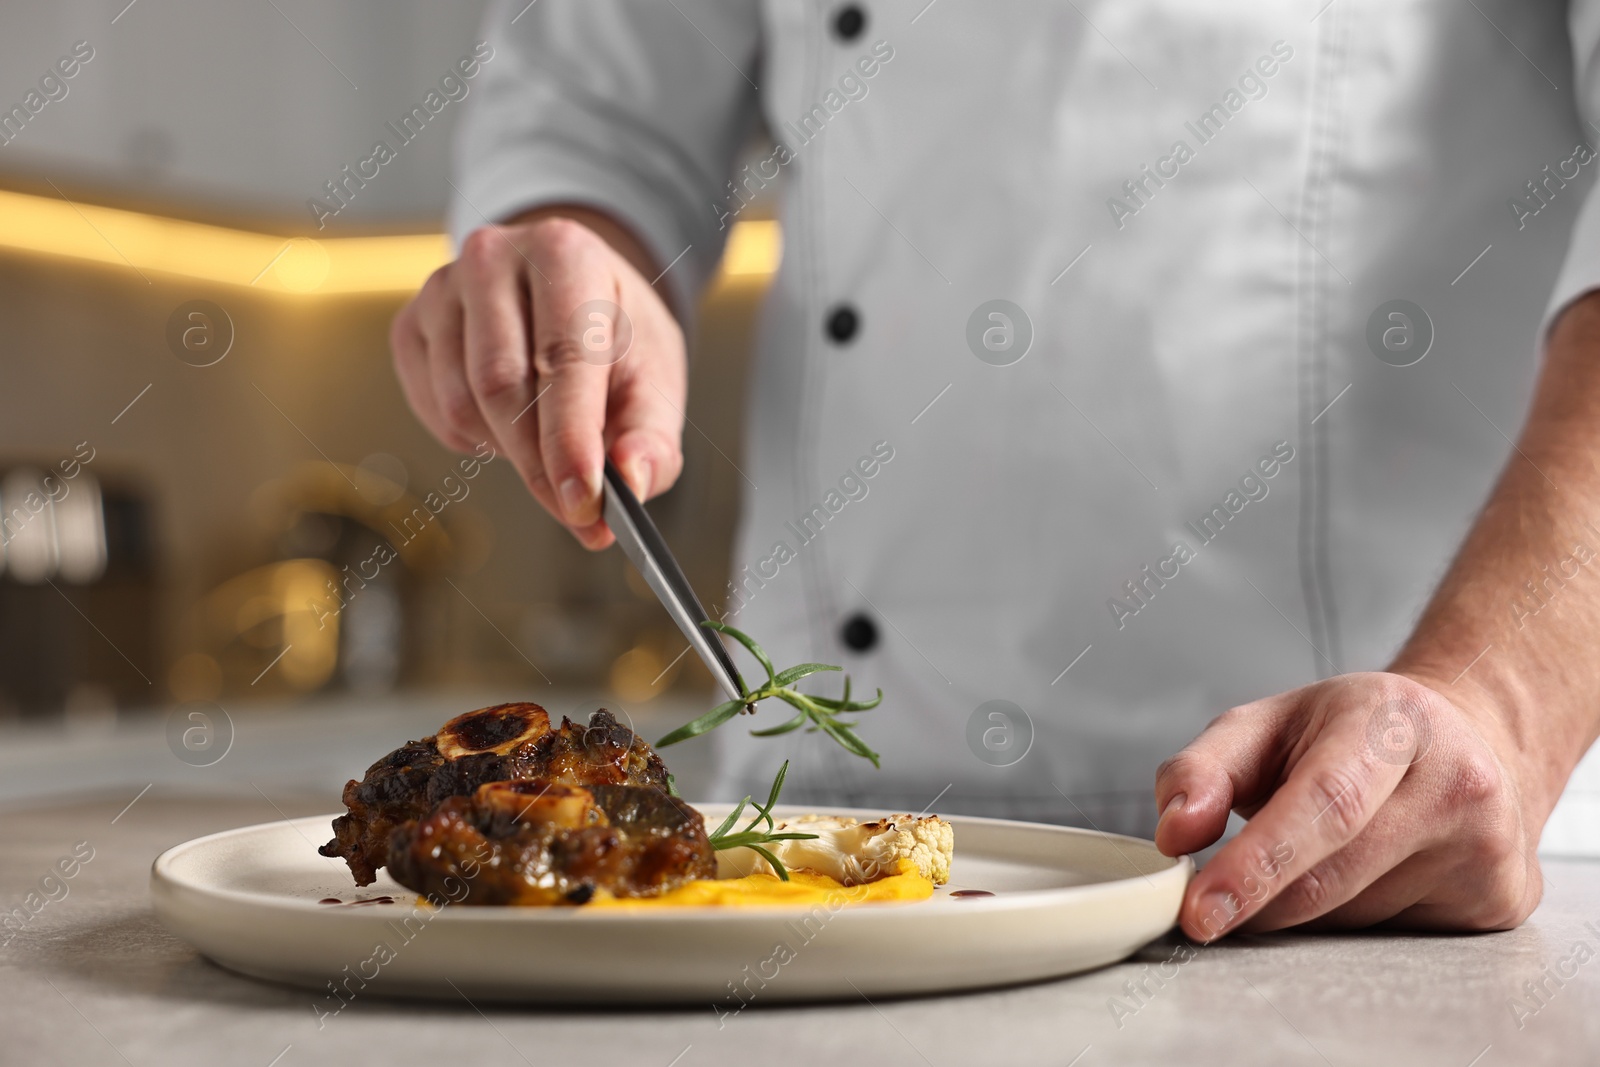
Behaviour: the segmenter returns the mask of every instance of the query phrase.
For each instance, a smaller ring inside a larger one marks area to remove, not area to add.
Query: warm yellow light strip
[[[722,274],[729,276],[770,275],[776,271],[781,257],[782,238],[779,224],[773,220],[750,220],[736,222],[729,233],[721,265]]]
[[[324,239],[286,238],[47,197],[0,191],[0,248],[74,258],[145,273],[151,272],[281,293],[351,294],[414,291],[438,265],[449,260],[449,243],[439,234]]]
[[[416,291],[434,269],[450,260],[450,244],[443,234],[326,238],[282,237],[40,196],[0,190],[0,249],[63,257],[109,265],[141,274],[155,273],[279,293],[324,295],[402,293]],[[776,268],[782,245],[777,222],[761,220],[734,224],[721,268],[729,276],[770,275]]]

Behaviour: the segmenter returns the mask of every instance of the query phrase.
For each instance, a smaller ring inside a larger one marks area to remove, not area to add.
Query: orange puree
[[[858,886],[846,887],[830,877],[806,871],[791,871],[787,883],[769,872],[725,879],[693,881],[653,898],[595,898],[585,908],[624,908],[670,906],[698,906],[739,907],[786,905],[810,906],[899,901],[916,901],[930,898],[934,888],[932,881],[918,873],[913,864],[902,860],[900,873]]]

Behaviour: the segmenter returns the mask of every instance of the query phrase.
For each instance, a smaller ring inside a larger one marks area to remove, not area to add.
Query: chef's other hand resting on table
[[[1575,590],[1562,597],[1560,612],[1541,613],[1525,596],[1524,582],[1556,572],[1571,580],[1595,556],[1589,548],[1600,513],[1600,472],[1593,460],[1600,438],[1600,295],[1575,302],[1554,327],[1528,424],[1492,495],[1406,646],[1387,672],[1346,674],[1228,710],[1157,772],[1158,845],[1171,856],[1204,848],[1220,838],[1231,809],[1249,821],[1193,879],[1179,918],[1185,933],[1206,942],[1239,929],[1262,931],[1302,924],[1338,929],[1385,924],[1408,929],[1497,930],[1519,926],[1541,900],[1542,878],[1536,854],[1541,830],[1575,765],[1600,732],[1600,665],[1593,655],[1593,635],[1600,630],[1600,600]]]
[[[427,429],[447,447],[469,452],[485,440],[511,461],[538,502],[590,549],[603,549],[614,540],[601,519],[600,483],[604,459],[608,454],[641,500],[669,489],[682,469],[681,440],[686,384],[684,337],[677,321],[644,272],[651,270],[650,256],[626,229],[599,212],[575,206],[532,211],[506,225],[481,227],[468,237],[457,260],[437,270],[394,320],[390,337],[395,365],[408,402]]]

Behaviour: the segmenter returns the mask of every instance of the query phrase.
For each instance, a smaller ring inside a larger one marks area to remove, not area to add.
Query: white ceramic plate
[[[928,901],[811,909],[801,907],[610,909],[446,906],[413,910],[417,897],[381,874],[375,884],[357,890],[343,862],[320,857],[314,848],[330,836],[330,815],[247,827],[192,840],[164,852],[153,865],[151,887],[155,912],[169,928],[216,962],[238,972],[317,990],[329,1012],[358,995],[439,996],[522,1002],[698,1002],[729,1012],[749,1003],[958,991],[1062,976],[1120,961],[1173,926],[1193,865],[1189,858],[1168,859],[1148,841],[1070,828],[982,818],[952,817],[956,846],[951,882]],[[874,818],[883,813],[830,808],[829,813]],[[952,898],[959,889],[989,890],[994,896]],[[728,808],[705,804],[707,820],[718,821]],[[386,895],[395,903],[348,904]],[[318,903],[340,897],[343,907]]]

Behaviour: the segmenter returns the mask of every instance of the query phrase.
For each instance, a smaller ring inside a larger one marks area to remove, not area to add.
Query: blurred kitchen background
[[[389,747],[481,702],[528,697],[559,713],[607,704],[662,725],[704,708],[712,683],[618,550],[588,554],[541,512],[502,459],[464,470],[411,416],[391,368],[386,334],[392,315],[448,253],[442,218],[457,103],[448,104],[321,230],[308,205],[345,166],[363,157],[476,43],[481,2],[265,0],[221,5],[192,0],[63,0],[8,8],[0,41],[0,481],[0,800],[162,777],[197,785],[261,773],[336,785]],[[743,373],[755,314],[781,241],[768,210],[745,211],[694,334],[685,474],[652,511],[705,599],[721,599],[738,497]],[[399,558],[378,568],[372,553],[386,542]],[[282,737],[285,751],[244,738]]]

